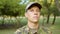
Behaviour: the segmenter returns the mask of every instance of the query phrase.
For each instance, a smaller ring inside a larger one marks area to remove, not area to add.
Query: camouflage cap
[[[26,11],[31,8],[35,6],[37,6],[40,10],[42,7],[39,3],[35,2],[30,2],[26,7],[25,11]]]

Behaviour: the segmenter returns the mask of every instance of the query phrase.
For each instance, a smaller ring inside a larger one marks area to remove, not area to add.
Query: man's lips
[[[36,16],[32,17],[37,19],[39,17]]]

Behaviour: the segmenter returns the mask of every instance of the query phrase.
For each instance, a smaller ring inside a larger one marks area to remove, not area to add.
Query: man
[[[40,26],[39,21],[40,16],[40,12],[42,7],[39,3],[35,2],[32,2],[27,5],[25,15],[28,20],[28,21],[27,25],[21,28],[17,29],[18,30],[14,33],[17,34],[51,34],[51,33],[48,28],[44,27],[45,26]]]

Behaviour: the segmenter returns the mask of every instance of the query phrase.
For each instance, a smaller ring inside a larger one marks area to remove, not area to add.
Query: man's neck
[[[33,23],[29,21],[28,22],[28,27],[32,29],[38,29],[39,25],[38,22],[34,23]]]

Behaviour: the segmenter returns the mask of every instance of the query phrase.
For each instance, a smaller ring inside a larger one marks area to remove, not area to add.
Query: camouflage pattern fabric
[[[17,29],[18,30],[14,33],[17,34],[52,34],[50,30],[46,27],[42,26],[41,25],[36,33],[33,29],[33,31],[29,30],[27,26],[24,26],[24,27]]]

